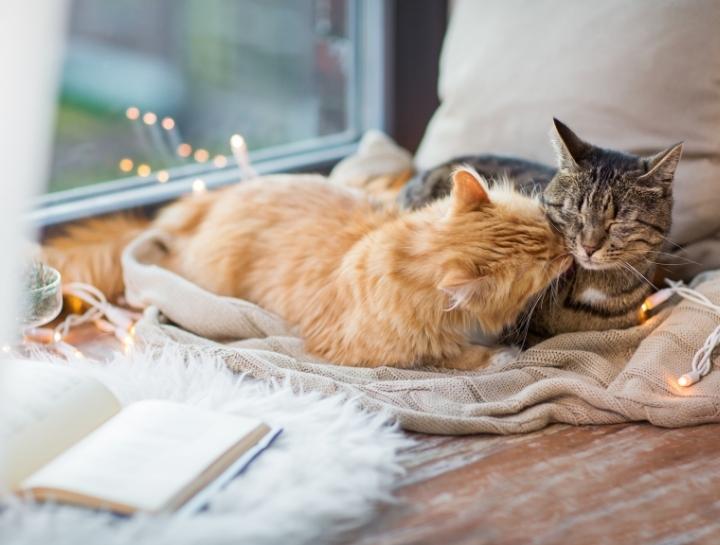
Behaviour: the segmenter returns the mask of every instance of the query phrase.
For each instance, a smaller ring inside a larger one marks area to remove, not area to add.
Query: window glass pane
[[[241,133],[251,151],[301,143],[322,145],[323,136],[354,133],[356,48],[353,40],[355,19],[351,0],[72,0],[68,43],[58,104],[54,151],[49,192],[133,176],[172,181],[172,167],[193,162],[206,163],[208,168],[222,168],[229,159],[216,157],[229,153],[228,140],[233,133]]]

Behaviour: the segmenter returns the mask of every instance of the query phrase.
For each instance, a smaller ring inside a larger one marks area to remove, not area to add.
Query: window
[[[381,0],[157,0],[74,0],[70,3],[68,38],[57,106],[53,156],[47,194],[42,198],[34,219],[45,224],[136,205],[161,201],[188,191],[193,183],[211,186],[232,182],[242,175],[230,151],[230,136],[240,134],[258,171],[300,168],[337,159],[351,150],[364,129],[382,125],[383,7]]]

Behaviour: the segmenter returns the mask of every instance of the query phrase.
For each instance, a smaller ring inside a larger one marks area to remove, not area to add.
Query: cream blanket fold
[[[676,427],[720,421],[720,371],[715,368],[695,386],[683,389],[676,385],[676,378],[689,370],[692,356],[719,321],[712,312],[686,300],[634,329],[564,334],[548,340],[523,353],[513,364],[471,372],[433,369],[357,368],[336,366],[304,353],[302,340],[279,317],[246,301],[215,295],[156,265],[162,254],[163,233],[149,230],[127,247],[122,259],[129,303],[147,308],[136,328],[138,342],[152,346],[175,342],[191,350],[211,353],[222,358],[231,370],[261,379],[287,380],[296,389],[348,394],[372,410],[389,410],[405,429],[433,434],[518,433],[533,431],[556,422],[578,425],[647,421],[659,426]],[[720,273],[714,272],[697,279],[694,286],[714,302],[720,304]]]

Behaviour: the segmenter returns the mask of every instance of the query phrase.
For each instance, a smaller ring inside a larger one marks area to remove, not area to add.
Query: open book
[[[65,502],[127,514],[139,511],[154,513],[179,510],[188,511],[203,507],[210,494],[243,469],[280,432],[254,419],[219,413],[171,402],[154,400],[133,403],[123,409],[110,391],[96,379],[71,369],[32,361],[0,360],[0,484],[17,493],[28,493],[37,499]]]

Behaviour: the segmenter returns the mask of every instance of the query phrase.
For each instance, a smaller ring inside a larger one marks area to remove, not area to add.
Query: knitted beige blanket
[[[719,321],[710,311],[686,300],[633,329],[565,334],[546,341],[523,353],[513,364],[471,372],[432,369],[354,368],[331,365],[305,353],[302,340],[278,317],[249,302],[211,294],[171,272],[156,265],[162,253],[162,233],[148,231],[128,246],[122,258],[129,303],[146,308],[143,319],[136,326],[138,341],[152,347],[175,341],[192,350],[208,351],[223,359],[231,370],[262,379],[286,380],[298,389],[332,393],[345,392],[371,410],[389,410],[407,430],[438,434],[505,433],[529,432],[556,422],[579,425],[647,421],[659,426],[675,427],[720,421],[720,371],[716,368],[696,385],[684,389],[676,385],[676,378],[689,370],[692,356]],[[720,271],[700,277],[693,286],[715,303],[720,303]]]

